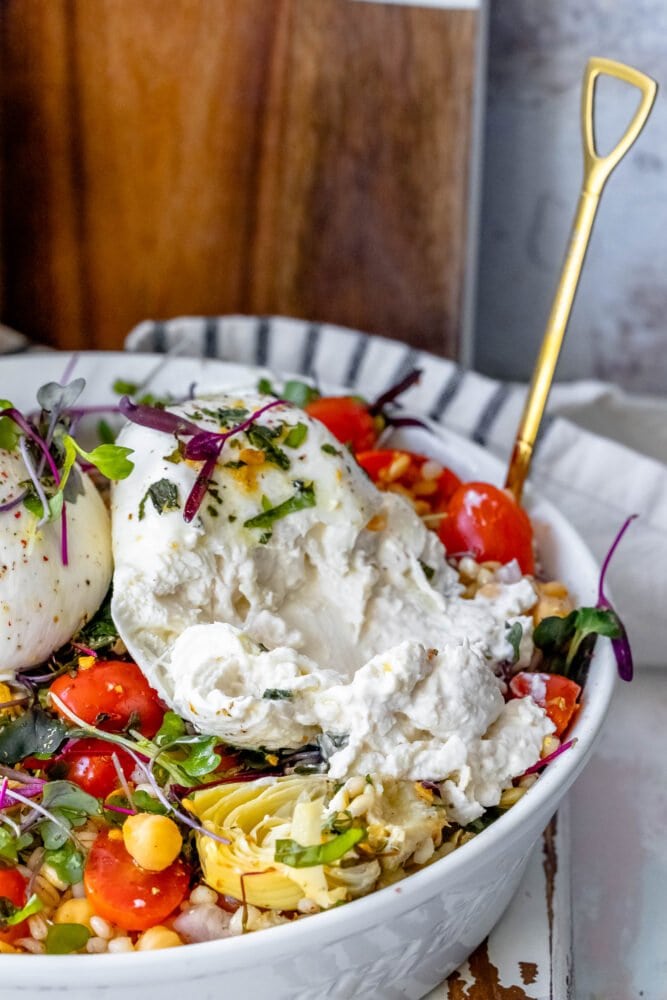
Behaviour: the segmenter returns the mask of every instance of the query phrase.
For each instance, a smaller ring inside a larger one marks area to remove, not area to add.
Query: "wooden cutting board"
[[[115,348],[138,320],[183,314],[282,313],[379,332],[451,357],[459,356],[463,334],[469,241],[470,168],[479,12],[471,0],[443,9],[444,0],[423,0],[423,5],[333,0],[136,0],[4,0],[0,7],[2,84],[1,89],[2,320],[42,342],[66,348]]]

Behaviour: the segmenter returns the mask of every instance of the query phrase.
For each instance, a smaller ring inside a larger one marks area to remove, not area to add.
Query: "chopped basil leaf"
[[[274,522],[294,512],[315,506],[316,501],[313,483],[306,483],[296,480],[293,484],[297,490],[294,495],[282,503],[243,522],[245,528],[270,528]]]
[[[274,388],[271,382],[268,378],[263,377],[258,380],[257,387],[258,392],[267,395],[276,395]]]
[[[273,440],[281,431],[265,427],[259,424],[255,424],[247,429],[246,433],[251,444],[256,448],[263,451],[267,462],[271,463],[284,470],[289,469],[290,465],[290,460],[283,450],[278,447]]]
[[[299,447],[307,437],[308,429],[307,425],[302,423],[298,423],[291,428],[284,440],[284,445],[294,449]]]
[[[512,647],[513,651],[513,656],[512,665],[517,663],[520,657],[520,645],[523,634],[523,628],[520,622],[514,622],[507,630],[505,637]]]
[[[300,380],[288,380],[284,385],[281,396],[285,400],[303,408],[309,403],[320,398],[320,392],[315,388]]]
[[[273,700],[287,700],[293,698],[293,691],[288,689],[269,688],[264,691],[262,695],[262,699]]]
[[[341,451],[331,444],[327,442],[321,445],[321,451],[327,454],[333,455],[338,457],[342,457],[342,451]]]
[[[37,913],[43,909],[43,903],[36,894],[33,894],[24,906],[20,907],[16,906],[9,898],[0,895],[0,931],[19,924],[24,920]]]
[[[84,924],[70,923],[60,923],[51,925],[48,930],[45,943],[47,954],[68,954],[82,950],[86,945],[91,936],[89,929]]]
[[[140,520],[144,519],[146,502],[150,498],[156,511],[160,515],[166,511],[178,510],[180,506],[177,486],[170,480],[163,478],[150,485],[140,502],[138,514]]]
[[[425,576],[429,581],[432,580],[435,574],[435,569],[419,559],[419,563]]]
[[[39,754],[49,757],[53,755],[67,736],[67,727],[64,722],[49,715],[40,708],[33,707],[24,712],[16,718],[3,724],[0,730],[0,764],[12,766],[28,756]]]
[[[340,859],[359,842],[367,837],[366,831],[361,828],[351,828],[323,844],[308,846],[304,846],[291,839],[278,839],[275,844],[275,861],[297,868],[308,867],[330,864]]]

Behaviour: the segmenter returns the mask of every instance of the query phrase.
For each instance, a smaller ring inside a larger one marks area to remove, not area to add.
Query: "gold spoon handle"
[[[657,84],[653,79],[633,68],[615,61],[595,57],[588,60],[584,76],[582,92],[581,117],[584,158],[584,176],[567,252],[517,433],[505,485],[519,502],[532,457],[534,445],[548,397],[572,307],[600,198],[608,177],[638,137],[648,118],[657,92]],[[598,155],[595,140],[594,113],[595,88],[597,79],[602,74],[616,78],[638,88],[641,93],[640,103],[625,133],[612,151],[605,156]]]

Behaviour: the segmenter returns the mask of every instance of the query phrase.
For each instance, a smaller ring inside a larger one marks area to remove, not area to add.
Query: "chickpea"
[[[136,950],[154,950],[179,946],[183,943],[178,934],[174,931],[162,925],[157,925],[143,932],[136,943]]]
[[[126,819],[122,828],[123,841],[128,852],[140,866],[150,871],[162,871],[175,861],[182,849],[182,837],[177,825],[172,819],[166,816],[147,813],[139,813]]]

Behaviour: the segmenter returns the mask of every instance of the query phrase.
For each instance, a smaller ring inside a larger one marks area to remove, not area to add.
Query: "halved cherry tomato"
[[[340,442],[351,447],[354,452],[362,451],[372,448],[377,438],[378,434],[374,419],[364,404],[354,397],[342,396],[344,397],[323,397],[308,403],[305,409],[310,416],[322,422]]]
[[[470,482],[461,485],[452,495],[447,508],[447,516],[440,522],[439,535],[450,555],[471,552],[479,562],[498,561],[504,564],[516,558],[523,573],[534,573],[534,560],[532,544],[533,536],[532,528],[527,514],[508,493],[488,483]]]
[[[27,880],[18,870],[0,866],[0,896],[10,900],[16,907],[23,907],[26,902],[26,894]],[[0,931],[0,941],[10,943],[18,938],[29,935],[27,920],[16,925]]]
[[[520,672],[510,680],[510,689],[516,697],[524,697],[528,696],[545,710],[547,715],[556,727],[556,735],[560,736],[564,733],[579,707],[577,703],[582,688],[573,681],[561,675],[532,672]]]
[[[134,727],[150,739],[160,727],[164,714],[157,695],[135,663],[120,661],[98,661],[91,667],[80,671],[75,675],[63,674],[54,681],[50,689],[71,711],[84,721],[106,731],[121,732],[133,718]]]
[[[378,449],[357,453],[355,457],[358,464],[362,466],[374,483],[382,487],[388,479],[387,475],[394,464],[405,456],[408,460],[407,467],[393,480],[409,491],[424,480],[422,470],[425,463],[430,462],[438,463],[418,453],[395,449]],[[422,494],[418,497],[429,502],[432,511],[437,512],[444,510],[453,493],[461,484],[461,480],[449,468],[444,468],[434,479],[434,487],[432,492]]]
[[[105,798],[120,786],[120,780],[111,755],[116,755],[120,767],[125,777],[129,778],[134,771],[135,763],[129,754],[119,747],[97,738],[84,738],[74,742],[50,762],[42,762],[51,778],[58,777],[73,782],[85,791],[98,798]]]
[[[84,872],[84,883],[86,895],[97,914],[126,930],[144,930],[160,923],[179,906],[188,892],[190,877],[189,868],[180,857],[164,870],[157,872],[148,871],[137,864],[125,847],[120,829],[98,834],[89,853]]]

